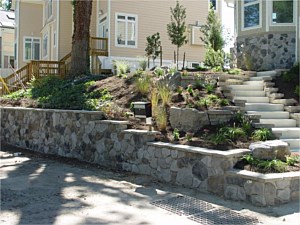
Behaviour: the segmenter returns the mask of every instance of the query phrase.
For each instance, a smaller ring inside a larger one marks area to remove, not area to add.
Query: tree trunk
[[[74,32],[72,38],[71,66],[70,71],[68,77],[73,79],[77,76],[84,74],[90,74],[90,64],[89,53],[90,31],[90,25],[92,9],[92,0],[73,0],[73,14]]]
[[[178,71],[178,66],[179,52],[179,47],[177,47],[177,57],[176,62],[177,60],[176,66],[177,64],[177,69]]]

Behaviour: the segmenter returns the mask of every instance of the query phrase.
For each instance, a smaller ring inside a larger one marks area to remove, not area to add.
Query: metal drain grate
[[[238,213],[231,210],[217,209],[213,209],[215,210],[208,211],[203,213],[195,214],[187,218],[201,224],[210,225],[220,225],[218,224],[227,225],[234,225],[238,224],[245,225],[254,225],[259,224],[259,222],[256,218],[243,216]]]
[[[207,211],[214,208],[210,203],[193,198],[185,196],[179,196],[164,200],[160,200],[150,203],[156,206],[179,215],[183,215],[187,216],[195,214],[202,212]]]
[[[227,209],[221,209],[217,208],[210,203],[194,198],[186,196],[179,196],[167,199],[155,201],[150,204],[174,213],[181,216],[187,216],[187,218],[201,224],[206,225],[214,225],[225,224],[229,225],[235,224],[252,225],[259,224],[259,221],[255,218],[242,215],[234,211]]]

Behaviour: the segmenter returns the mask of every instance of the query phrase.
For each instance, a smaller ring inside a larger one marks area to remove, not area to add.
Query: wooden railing
[[[71,53],[69,53],[59,61],[50,61],[34,60],[5,78],[1,79],[0,84],[0,96],[16,91],[22,88],[21,81],[25,86],[33,77],[36,79],[46,76],[59,76],[65,78],[66,74],[69,72],[70,68],[71,57]],[[90,37],[90,54],[92,57],[92,71],[95,68],[100,68],[99,62],[97,60],[97,56],[108,56],[108,39],[106,38]],[[94,59],[97,64],[94,64]],[[8,91],[6,87],[8,87]]]

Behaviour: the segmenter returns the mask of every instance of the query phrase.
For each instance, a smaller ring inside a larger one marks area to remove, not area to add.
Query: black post
[[[176,65],[176,53],[174,49],[174,62]]]
[[[162,46],[160,46],[160,67],[162,67]]]
[[[184,51],[183,61],[183,65],[182,70],[184,70],[185,66],[185,62],[186,54]]]

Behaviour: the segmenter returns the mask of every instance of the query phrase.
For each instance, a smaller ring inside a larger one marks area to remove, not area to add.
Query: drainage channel
[[[150,203],[155,206],[176,214],[182,216],[183,216],[200,224],[207,225],[220,225],[218,224],[234,225],[238,224],[245,225],[255,225],[260,223],[256,218],[242,215],[232,210],[226,209],[216,208],[213,204],[191,197],[178,195],[178,196],[167,199],[159,200]]]

